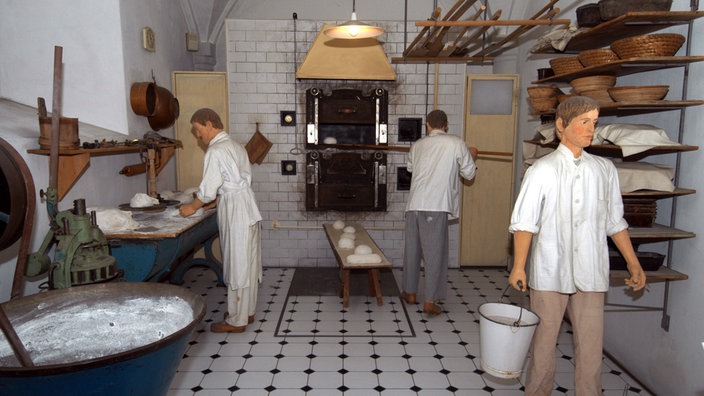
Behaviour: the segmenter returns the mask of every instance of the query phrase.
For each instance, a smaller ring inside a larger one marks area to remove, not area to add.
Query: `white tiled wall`
[[[355,88],[367,93],[378,86],[389,91],[389,145],[408,145],[408,141],[397,143],[397,120],[402,117],[423,117],[433,108],[436,70],[435,64],[392,64],[397,74],[397,81],[295,80],[295,69],[302,63],[311,44],[322,26],[322,22],[304,21],[282,20],[228,20],[226,26],[230,113],[229,131],[238,142],[246,143],[257,128],[274,144],[262,164],[253,164],[253,186],[263,218],[262,242],[264,266],[273,267],[318,266],[336,266],[335,260],[321,225],[338,219],[361,222],[395,267],[402,266],[404,210],[408,192],[396,190],[396,166],[405,166],[405,152],[388,151],[388,210],[384,212],[311,212],[305,210],[305,91],[312,87],[321,87],[326,95],[336,88]],[[462,136],[465,77],[465,64],[440,64],[438,72],[438,107],[448,113],[451,132]],[[380,38],[388,58],[401,56],[404,48],[404,23],[389,22],[383,25],[387,32]],[[450,266],[457,266],[459,225],[453,224],[450,229]],[[298,123],[295,128],[280,125],[281,110],[296,110]],[[281,160],[296,160],[297,176],[281,176]],[[409,23],[407,43],[415,37],[416,27]]]

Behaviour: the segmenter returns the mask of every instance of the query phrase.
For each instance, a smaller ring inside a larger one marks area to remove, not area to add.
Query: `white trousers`
[[[249,287],[236,289],[231,287],[231,283],[226,285],[228,291],[227,295],[228,311],[227,323],[233,326],[246,326],[248,323],[248,317],[254,315],[256,308],[258,290],[261,271],[261,251],[259,247],[260,235],[260,224],[257,223],[249,227],[248,246],[250,246],[249,263],[250,268],[249,273]]]

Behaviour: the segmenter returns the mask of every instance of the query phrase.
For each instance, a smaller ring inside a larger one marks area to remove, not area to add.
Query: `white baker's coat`
[[[412,179],[406,211],[422,211],[447,212],[453,217],[459,217],[460,175],[467,180],[473,179],[476,171],[476,166],[465,142],[459,137],[440,130],[432,130],[429,135],[417,141],[411,147],[407,159],[407,170],[412,173]]]
[[[606,292],[609,285],[609,262],[607,238],[627,228],[628,224],[623,217],[623,206],[616,168],[610,160],[582,152],[577,165],[571,151],[561,143],[555,151],[537,160],[526,172],[512,213],[509,232],[525,231],[533,234],[528,272],[529,287],[536,290],[574,293],[578,290],[588,292]]]
[[[217,217],[222,254],[224,280],[232,290],[249,287],[250,271],[258,271],[258,277],[261,282],[261,261],[253,269],[249,259],[255,250],[261,248],[258,240],[253,247],[248,244],[250,227],[262,220],[251,185],[251,167],[246,150],[243,146],[231,140],[227,132],[222,131],[210,141],[204,159],[203,179],[196,194],[199,200],[207,204],[220,196],[217,208]]]

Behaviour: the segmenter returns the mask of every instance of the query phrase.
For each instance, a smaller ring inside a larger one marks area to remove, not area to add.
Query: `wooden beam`
[[[416,21],[416,26],[437,26],[441,27],[452,26],[458,26],[462,27],[467,26],[471,27],[476,26],[526,26],[549,25],[564,25],[569,26],[572,21],[568,19],[548,19],[544,20],[477,20],[447,21],[440,21],[436,22],[430,21]]]

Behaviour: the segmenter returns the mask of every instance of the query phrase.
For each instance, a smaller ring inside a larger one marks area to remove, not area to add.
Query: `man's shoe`
[[[225,321],[211,324],[210,331],[216,333],[227,333],[225,332],[234,333],[240,333],[245,332],[246,326],[234,326],[227,323]]]
[[[401,293],[402,298],[409,304],[415,304],[416,302],[416,294],[412,293],[406,293],[405,291]]]
[[[248,315],[248,324],[252,324],[254,321],[254,315],[250,315],[249,317]],[[225,312],[224,315],[223,319],[226,320],[228,318],[229,314],[229,312]]]
[[[434,302],[430,301],[431,302],[426,301],[423,308],[423,312],[432,316],[436,316],[442,313],[442,308],[437,305]]]

